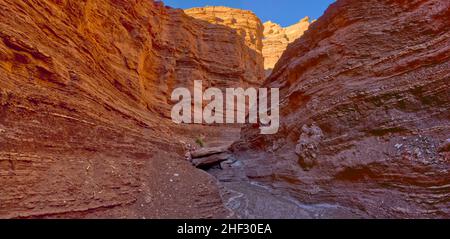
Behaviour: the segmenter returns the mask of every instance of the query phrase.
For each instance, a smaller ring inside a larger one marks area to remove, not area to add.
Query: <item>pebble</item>
[[[191,153],[190,152],[186,152],[185,155],[185,160],[187,161],[191,161],[192,159]]]
[[[448,139],[446,139],[439,148],[440,151],[443,152],[450,151],[450,138]]]
[[[421,153],[419,148],[415,148],[414,152],[418,158],[419,157],[423,154]]]

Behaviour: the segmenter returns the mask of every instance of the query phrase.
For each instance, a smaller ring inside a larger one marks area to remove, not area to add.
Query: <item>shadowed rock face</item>
[[[290,43],[301,37],[305,31],[309,28],[310,22],[308,17],[305,17],[295,24],[284,28],[277,24],[270,21],[264,23],[264,32],[263,47],[264,67],[266,72],[266,76],[269,76],[278,61]]]
[[[343,0],[335,2],[318,21],[312,24],[304,36],[290,45],[263,86],[281,88],[281,129],[277,135],[261,136],[257,127],[248,127],[243,130],[241,141],[234,145],[235,154],[244,163],[247,176],[270,184],[279,189],[284,189],[303,202],[331,202],[363,210],[369,217],[448,217],[450,213],[450,176],[450,159],[447,147],[450,129],[450,2],[443,0],[382,1],[370,0],[363,4],[359,1]]]
[[[191,87],[193,80],[203,80],[205,86],[228,86],[253,84],[263,79],[262,63],[254,62],[248,65],[246,60],[259,55],[258,48],[250,48],[243,37],[229,27],[191,18],[179,10],[170,9],[150,0],[116,1],[99,0],[95,1],[43,1],[39,0],[24,1],[2,0],[0,7],[0,114],[0,218],[19,217],[151,217],[156,218],[175,217],[225,217],[226,213],[218,193],[215,180],[183,160],[184,151],[180,142],[205,129],[193,125],[188,131],[174,125],[170,119],[170,95],[175,86]],[[210,127],[207,132],[215,132],[216,128]]]

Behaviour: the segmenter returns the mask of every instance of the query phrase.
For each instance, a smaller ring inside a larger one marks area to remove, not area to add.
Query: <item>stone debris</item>
[[[192,159],[193,158],[199,158],[216,154],[224,153],[225,152],[228,150],[229,146],[218,146],[220,147],[216,147],[202,148],[191,152]]]
[[[320,128],[314,124],[310,125],[312,126],[304,125],[302,127],[302,132],[297,144],[295,148],[295,152],[298,156],[300,165],[305,169],[309,169],[314,166],[317,162],[317,156],[319,149],[319,145],[323,138],[323,134]]]
[[[194,166],[199,168],[208,167],[220,164],[222,162],[228,160],[231,156],[231,154],[224,152],[225,153],[221,153],[208,156],[205,157],[195,158],[191,161]]]

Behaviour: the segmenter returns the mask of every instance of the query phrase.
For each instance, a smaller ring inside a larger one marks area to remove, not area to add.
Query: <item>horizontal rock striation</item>
[[[269,76],[278,61],[290,43],[301,37],[306,30],[308,30],[310,23],[309,17],[305,17],[295,24],[284,28],[277,24],[270,21],[264,23],[264,29],[263,48],[262,52],[264,59],[264,67],[266,72],[266,76]]]
[[[259,18],[253,12],[244,10],[218,6],[212,6],[214,7],[194,8],[183,10],[186,14],[196,19],[216,25],[221,25],[234,30],[238,36],[244,39],[245,43],[248,48],[240,48],[238,52],[234,49],[221,49],[224,51],[215,56],[209,55],[211,58],[218,57],[218,61],[227,61],[229,57],[236,62],[237,62],[233,57],[241,55],[239,68],[243,71],[245,80],[236,86],[256,86],[261,84],[264,79],[263,59],[262,52],[263,47],[262,43],[263,35],[263,26]],[[225,34],[222,32],[216,32],[216,29],[209,29],[205,32],[209,34],[214,34],[226,38],[233,34]],[[237,69],[230,68],[228,69],[231,73]]]
[[[133,218],[216,217],[226,216],[215,182],[209,175],[195,169],[183,159],[184,151],[179,141],[192,137],[190,131],[174,125],[170,119],[170,95],[175,86],[191,87],[194,80],[203,80],[206,86],[230,86],[255,83],[262,80],[262,62],[246,63],[250,56],[258,56],[257,48],[249,47],[245,39],[232,28],[189,17],[180,10],[172,9],[152,0],[114,1],[73,1],[69,0],[55,1],[21,1],[5,0],[0,2],[0,109],[0,218],[27,217],[129,217]],[[192,126],[192,130],[198,132],[206,129]]]
[[[232,146],[236,155],[244,163],[247,176],[288,191],[297,198],[305,202],[332,202],[355,208],[362,217],[448,217],[450,213],[449,199],[450,191],[450,156],[446,150],[450,129],[450,2],[443,0],[382,1],[370,0],[363,4],[359,1],[340,0],[333,4],[319,20],[310,26],[305,35],[290,45],[277,64],[264,87],[281,87],[281,129],[277,135],[261,136],[257,127],[248,127],[243,130],[241,141]]]

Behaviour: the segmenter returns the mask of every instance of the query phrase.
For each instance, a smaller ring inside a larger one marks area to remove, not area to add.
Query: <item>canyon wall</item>
[[[184,151],[182,142],[192,137],[192,133],[172,123],[170,119],[170,95],[175,86],[191,87],[193,80],[203,80],[205,86],[228,86],[254,84],[263,78],[262,62],[250,60],[259,56],[259,43],[255,40],[255,46],[249,47],[245,39],[232,28],[189,17],[181,11],[150,0],[44,1],[33,0],[27,1],[1,0],[0,27],[0,159],[0,217],[131,217],[135,218],[196,217],[225,217],[228,212],[223,207],[214,178],[194,168],[183,159]],[[192,126],[191,131],[202,131],[198,127]]]
[[[262,55],[263,43],[262,45],[263,33],[264,28],[259,18],[255,14],[250,11],[217,6],[211,6],[213,7],[195,8],[183,10],[186,14],[196,19],[216,25],[222,25],[235,30],[238,35],[245,39],[245,42],[248,47],[248,51],[242,53],[244,56],[241,62],[246,67],[241,67],[245,75],[249,80],[243,84],[237,85],[243,87],[260,85],[264,79],[263,66],[264,59]],[[233,55],[233,51],[229,51],[224,55],[219,56],[231,57],[227,54]],[[227,59],[219,59],[223,61]]]
[[[246,127],[241,136],[241,141],[233,146],[235,153],[245,166],[246,175],[250,178],[271,184],[274,188],[283,189],[303,202],[320,203],[331,202],[354,208],[356,214],[362,217],[448,217],[450,213],[450,157],[449,153],[450,117],[450,2],[445,0],[421,0],[401,1],[370,0],[363,3],[352,0],[340,0],[330,6],[323,16],[313,24],[303,36],[290,45],[277,64],[264,87],[280,87],[281,115],[281,129],[276,135],[260,136],[257,125]]]
[[[263,42],[263,48],[262,52],[264,59],[264,67],[266,72],[266,76],[269,76],[278,61],[290,43],[301,37],[305,31],[309,28],[310,22],[309,17],[305,17],[295,24],[284,28],[277,24],[270,21],[264,23]]]

